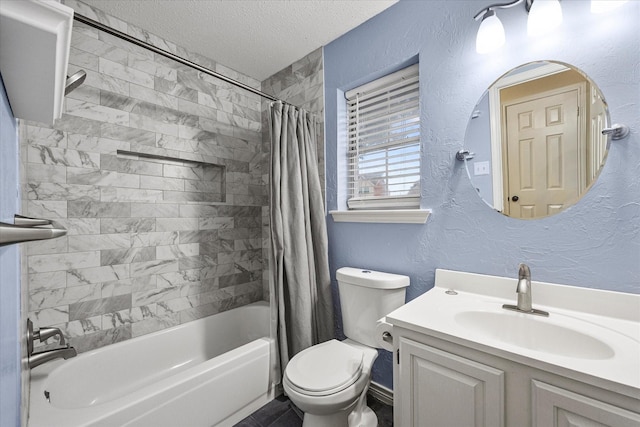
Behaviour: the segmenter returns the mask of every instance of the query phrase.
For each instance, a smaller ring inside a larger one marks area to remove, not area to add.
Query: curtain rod
[[[74,13],[74,19],[82,23],[134,44],[138,46],[152,51],[158,54],[175,61],[193,68],[204,73],[236,86],[267,99],[277,102],[278,101],[285,103],[277,98],[252,87],[207,68],[162,49],[108,26],[79,14]]]

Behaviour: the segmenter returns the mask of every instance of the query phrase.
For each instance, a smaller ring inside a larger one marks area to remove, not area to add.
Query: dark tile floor
[[[301,427],[303,414],[288,398],[282,395],[261,408],[248,417],[236,424],[234,427]],[[368,396],[368,405],[376,414],[378,418],[378,427],[393,427],[393,408]]]

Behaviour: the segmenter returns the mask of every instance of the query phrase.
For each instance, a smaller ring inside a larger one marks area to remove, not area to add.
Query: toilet
[[[307,348],[294,356],[286,367],[283,379],[283,385],[286,393],[293,403],[305,413],[302,427],[377,427],[377,418],[374,412],[366,406],[366,395],[369,385],[372,366],[377,356],[376,321],[405,303],[406,288],[409,284],[409,277],[406,276],[348,267],[337,269],[336,275],[339,291],[344,333],[347,337],[345,341],[332,340]]]

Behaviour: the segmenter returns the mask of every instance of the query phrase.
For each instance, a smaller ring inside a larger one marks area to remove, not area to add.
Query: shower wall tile
[[[39,145],[29,145],[27,152],[27,162],[31,163],[72,167],[95,168],[99,168],[100,162],[100,156],[94,153],[89,153],[76,150],[70,150]]]
[[[45,290],[49,289],[66,288],[66,271],[54,271],[56,272],[38,273],[31,273],[28,278],[29,284],[29,289],[33,292]]]
[[[28,255],[38,255],[55,254],[68,251],[68,239],[64,237],[61,237],[56,239],[32,242],[26,243],[24,246]]]
[[[84,252],[68,253],[44,255],[33,255],[28,257],[28,264],[29,272],[38,273],[52,271],[58,271],[79,268],[91,267],[99,265],[99,251],[91,251],[89,252]]]
[[[267,205],[268,154],[262,141],[260,97],[80,23],[74,23],[68,72],[87,71],[85,83],[66,97],[63,117],[52,126],[28,122],[21,127],[21,146],[26,155],[26,177],[23,198],[27,215],[54,219],[69,231],[66,237],[26,245],[28,312],[36,327],[59,326],[79,353],[190,321],[263,299],[261,282],[267,264],[263,260],[263,211]],[[64,2],[82,14],[260,89],[262,83],[76,0]]]
[[[131,234],[131,247],[143,247],[165,245],[176,244],[179,240],[179,234],[176,230],[171,232],[161,232],[141,233],[137,232]]]
[[[156,136],[154,132],[129,127],[121,126],[109,123],[101,123],[99,132],[101,137],[125,141],[132,143],[136,143],[153,144]]]
[[[127,248],[131,246],[131,237],[126,233],[121,234],[100,234],[82,235],[68,236],[68,244],[69,252],[77,252],[86,251],[90,249],[102,250],[106,250]]]
[[[66,101],[66,113],[70,115],[94,120],[107,121],[105,122],[127,126],[129,123],[129,112],[119,110],[69,98]]]
[[[79,320],[107,313],[111,313],[131,308],[131,298],[127,295],[119,296],[75,303],[69,305],[69,320]]]
[[[125,279],[129,277],[129,264],[122,264],[120,265],[113,265],[80,269],[73,269],[67,270],[67,287],[87,285],[92,284]]]
[[[71,303],[101,298],[101,290],[99,285],[88,285],[86,286],[78,286],[36,291],[30,293],[29,302],[29,311],[34,311],[46,308],[51,308],[63,306]],[[45,325],[36,325],[40,327]],[[34,328],[36,327],[34,322]]]

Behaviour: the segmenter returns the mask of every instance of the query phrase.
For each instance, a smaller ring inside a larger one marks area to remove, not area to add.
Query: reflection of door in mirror
[[[520,218],[531,218],[541,215],[550,215],[560,211],[566,201],[574,201],[579,195],[579,171],[582,156],[577,155],[579,151],[578,101],[580,87],[575,85],[556,90],[537,94],[531,99],[521,99],[503,104],[506,125],[505,158],[507,163],[505,168],[507,180],[504,187],[506,191],[505,209],[510,216]]]
[[[510,85],[499,91],[499,100],[502,119],[500,133],[503,169],[502,196],[503,212],[511,217],[532,218],[554,214],[562,210],[564,206],[573,204],[587,188],[591,180],[586,139],[590,132],[585,130],[588,109],[585,98],[590,86],[581,73],[565,68],[533,78],[529,75],[525,82]]]
[[[601,94],[595,85],[590,85],[590,103],[589,107],[590,115],[590,127],[589,146],[587,149],[587,160],[589,168],[587,177],[588,185],[595,180],[600,169],[604,162],[606,156],[607,150],[608,137],[601,132],[605,129],[607,121],[606,105]]]

